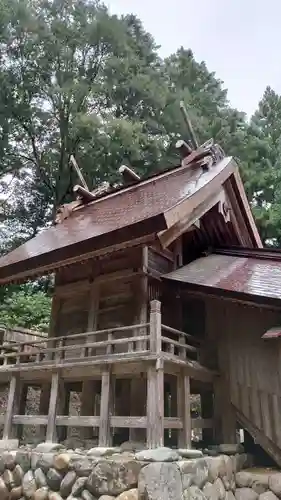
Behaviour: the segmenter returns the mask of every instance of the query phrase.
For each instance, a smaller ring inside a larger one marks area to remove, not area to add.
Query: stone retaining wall
[[[210,456],[203,456],[198,450],[173,450],[165,448],[135,452],[113,449],[94,448],[88,451],[63,449],[59,444],[43,443],[32,449],[20,448],[13,451],[0,451],[0,500],[126,500],[259,500],[276,500],[281,497],[281,473],[241,470],[248,465],[246,454]]]

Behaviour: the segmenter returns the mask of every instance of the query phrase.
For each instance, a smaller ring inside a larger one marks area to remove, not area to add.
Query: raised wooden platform
[[[144,436],[146,428],[146,439],[149,447],[162,445],[164,441],[164,429],[176,429],[178,433],[178,444],[182,446],[190,446],[192,428],[212,428],[212,419],[191,419],[190,408],[190,378],[210,385],[215,374],[201,365],[198,360],[200,346],[191,336],[161,323],[160,301],[151,301],[150,322],[146,323],[61,337],[42,339],[32,343],[22,342],[13,345],[13,352],[5,352],[1,345],[0,366],[0,382],[9,382],[9,395],[6,415],[0,419],[4,426],[3,439],[19,437],[23,425],[42,425],[43,439],[53,441],[64,438],[68,427],[73,426],[90,430],[96,427],[100,446],[108,446],[112,441],[112,430],[116,428],[129,428],[132,433],[135,428]],[[71,384],[81,384],[82,400],[82,416],[78,417],[69,416],[69,397]],[[25,415],[25,409],[27,388],[35,385],[41,390],[39,415]],[[167,417],[164,410],[164,381],[171,380],[174,388],[174,409],[175,416]],[[130,394],[122,393],[122,385],[127,378],[130,382]],[[99,399],[99,414],[95,414],[94,401],[97,395]],[[124,409],[128,400],[136,402],[131,407],[127,405],[127,416]]]

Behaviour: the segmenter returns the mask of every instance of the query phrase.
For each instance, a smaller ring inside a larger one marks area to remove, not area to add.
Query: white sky
[[[161,47],[160,54],[164,57],[174,52],[181,46],[192,49],[197,61],[204,60],[210,71],[215,71],[217,76],[224,81],[231,104],[239,109],[251,114],[256,108],[266,86],[271,85],[277,92],[281,93],[281,60],[280,56],[281,46],[281,0],[169,0],[165,1],[157,0],[105,0],[112,13],[134,13],[141,19],[146,30],[150,32]]]

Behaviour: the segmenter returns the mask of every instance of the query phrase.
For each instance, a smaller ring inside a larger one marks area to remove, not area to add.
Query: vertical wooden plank
[[[20,393],[19,378],[17,375],[13,375],[10,381],[8,397],[7,406],[4,423],[3,434],[3,440],[7,440],[12,438],[15,434],[12,428],[12,422],[13,416],[18,409]]]
[[[155,448],[153,447],[163,446],[164,438],[164,377],[163,364],[158,360],[155,366],[148,368],[147,377],[147,444],[149,448]]]
[[[203,419],[212,419],[213,417],[214,408],[213,401],[213,395],[212,391],[208,390],[206,390],[200,394],[201,406],[201,415]],[[211,428],[203,428],[202,431],[202,439],[204,443],[204,446],[209,446],[207,445],[213,444],[213,429]]]
[[[46,442],[56,442],[56,417],[58,401],[59,389],[59,376],[58,372],[52,374],[51,388],[49,404],[48,419],[47,423],[46,438]]]
[[[155,374],[155,370],[153,366],[149,366],[147,372],[147,447],[152,448],[156,447],[156,435],[155,430],[157,423],[156,414],[155,399],[156,395]]]
[[[109,446],[110,442],[110,405],[111,401],[110,400],[111,390],[110,386],[111,378],[110,368],[105,369],[102,374],[101,389],[101,393],[100,416],[99,439],[99,446]]]
[[[161,302],[156,300],[152,300],[150,304],[150,348],[151,352],[158,354],[161,352]]]
[[[20,386],[21,384],[19,399],[19,413],[20,415],[24,415],[25,414],[27,398],[28,389],[28,385],[26,384],[21,383]],[[17,437],[19,440],[22,439],[23,431],[23,425],[18,425],[17,428]]]
[[[179,430],[178,439],[178,446],[182,448],[191,448],[191,420],[190,397],[190,378],[183,371],[178,375],[177,386],[178,417],[182,420],[182,429]]]
[[[98,392],[97,385],[97,381],[91,380],[86,380],[82,382],[81,406],[81,416],[94,416],[95,409],[94,408],[95,400],[95,396]],[[93,428],[85,428],[81,430],[81,434],[84,439],[93,439]]]
[[[93,282],[91,286],[90,293],[90,303],[88,316],[87,329],[88,332],[97,330],[98,319],[99,305],[99,284],[94,282]],[[88,355],[90,356],[96,354],[96,353],[93,348],[92,348],[88,350]],[[87,342],[92,342],[93,338],[91,337],[88,339],[87,337]]]

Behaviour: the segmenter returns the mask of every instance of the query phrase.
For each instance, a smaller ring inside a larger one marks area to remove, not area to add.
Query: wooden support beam
[[[95,396],[98,392],[98,385],[99,385],[98,381],[88,380],[82,382],[81,406],[81,416],[95,416]],[[93,428],[85,428],[82,432],[82,438],[87,439],[93,439]]]
[[[132,378],[130,386],[130,416],[145,416],[146,396],[145,378]],[[145,442],[145,433],[143,429],[131,428],[129,432],[130,440],[136,442]]]
[[[125,184],[131,184],[140,181],[140,176],[139,176],[131,169],[127,166],[126,165],[122,165],[119,169],[119,172],[122,176],[123,180]]]
[[[52,374],[51,389],[49,404],[48,419],[46,435],[46,442],[56,442],[56,418],[58,402],[60,377],[58,372]]]
[[[73,166],[81,183],[86,190],[88,190],[88,187],[86,182],[78,165],[74,156],[72,155],[71,155],[69,160],[70,162]]]
[[[99,440],[99,446],[105,447],[110,445],[110,421],[111,387],[111,372],[109,367],[102,372],[101,391],[100,417]]]
[[[23,415],[25,414],[27,398],[28,389],[28,385],[26,384],[21,384],[20,394],[19,399],[19,414]],[[23,427],[22,425],[18,425],[17,430],[17,436],[20,441],[22,439],[23,431]]]
[[[161,302],[156,300],[152,300],[150,304],[150,349],[152,353],[160,354],[161,350]]]
[[[163,445],[164,439],[164,375],[162,363],[158,360],[155,365],[148,368],[147,377],[147,444],[148,448],[155,448]]]
[[[87,189],[79,185],[75,185],[73,188],[73,192],[81,198],[84,203],[88,203],[95,200],[96,198],[97,197],[93,194]]]
[[[19,375],[13,375],[10,381],[8,399],[6,412],[5,417],[3,433],[3,440],[8,440],[15,436],[12,427],[12,423],[13,415],[18,412],[19,403],[20,399],[20,392]]]
[[[190,379],[188,375],[183,371],[178,375],[177,391],[177,395],[178,415],[182,422],[182,428],[179,432],[178,437],[178,446],[182,448],[191,448],[191,420],[190,397]]]

